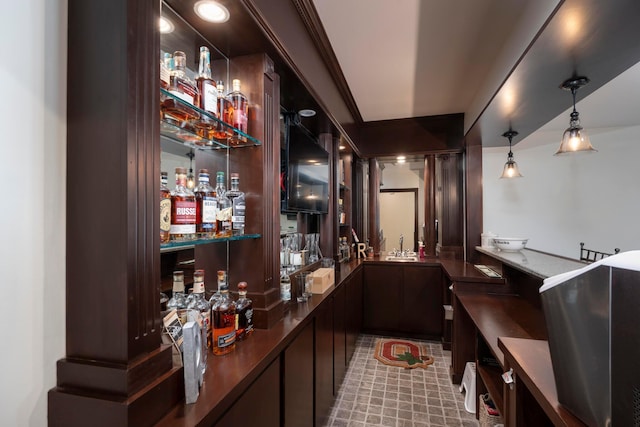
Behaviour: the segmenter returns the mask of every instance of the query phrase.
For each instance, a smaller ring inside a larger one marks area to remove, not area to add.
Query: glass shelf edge
[[[160,94],[166,96],[183,105],[203,115],[217,123],[222,123],[227,128],[231,129],[235,135],[247,138],[250,142],[249,143],[229,144],[225,144],[221,142],[197,136],[202,140],[209,141],[214,145],[217,145],[221,148],[238,148],[250,146],[257,146],[262,145],[261,141],[247,134],[232,126],[231,126],[212,115],[208,112],[197,107],[187,102],[172,94],[168,91],[160,87]],[[192,144],[197,148],[206,149],[210,147],[197,145],[198,144]],[[167,122],[163,122],[168,125],[180,129],[180,128]],[[181,130],[184,132],[189,132],[185,130]],[[212,148],[218,148],[216,147],[211,147]]]
[[[176,242],[172,242],[161,244],[160,249],[161,253],[167,252],[171,252],[180,249],[188,249],[198,245],[212,244],[222,242],[255,239],[262,237],[260,234],[244,234],[242,235],[220,238],[205,239],[201,239],[186,241]]]

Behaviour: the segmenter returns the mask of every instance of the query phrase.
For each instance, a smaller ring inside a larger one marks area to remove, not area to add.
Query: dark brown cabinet
[[[401,287],[402,267],[397,265],[366,265],[364,269],[364,291],[363,299],[364,303],[363,320],[363,327],[364,331],[386,334],[397,333],[400,329],[400,321],[402,301]]]
[[[333,327],[334,313],[333,299],[328,299],[319,310],[315,318],[315,419],[316,426],[323,426],[328,418],[333,400],[334,392],[334,374],[333,370],[334,362],[334,351],[333,347],[334,331]]]
[[[244,393],[222,418],[215,425],[215,427],[222,427],[245,426],[259,425],[263,427],[280,427],[280,358],[276,358]]]
[[[398,265],[383,265],[366,265],[364,271],[364,286],[363,329],[369,332],[429,339],[440,339],[442,332],[442,292],[443,280],[440,266]]]
[[[334,333],[333,339],[334,343],[334,395],[336,395],[345,374],[347,365],[346,354],[346,286],[341,286],[335,293],[333,300],[334,310],[333,309]]]
[[[314,425],[314,378],[314,333],[313,324],[309,323],[283,352],[284,362],[283,382],[284,386],[284,427],[302,427]]]
[[[362,270],[358,270],[345,284],[346,290],[346,359],[348,364],[354,354],[356,345],[357,339],[362,329],[363,319],[363,274]]]

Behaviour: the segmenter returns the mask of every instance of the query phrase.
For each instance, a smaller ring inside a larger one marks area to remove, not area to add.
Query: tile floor
[[[358,340],[357,347],[325,427],[370,426],[422,427],[427,426],[456,426],[461,427],[478,426],[475,416],[464,410],[464,394],[458,391],[458,385],[452,384],[449,375],[450,351],[443,351],[440,342],[421,341],[427,345],[430,354],[436,361],[426,369],[419,368],[409,369],[384,365],[373,357],[376,339],[381,337],[370,335],[361,335]]]

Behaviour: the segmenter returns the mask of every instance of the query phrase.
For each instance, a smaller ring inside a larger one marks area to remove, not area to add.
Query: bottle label
[[[169,231],[171,226],[171,199],[167,198],[165,199],[161,199],[160,206],[160,231]]]
[[[195,201],[189,201],[175,200],[175,222],[171,225],[178,224],[192,224],[195,228],[196,216],[196,205]]]
[[[215,223],[216,219],[217,207],[217,200],[212,197],[204,197],[202,201],[202,216],[203,228],[210,228],[213,226],[210,224],[205,223]],[[206,227],[207,224],[210,227]]]
[[[232,225],[233,230],[242,230],[245,225],[245,211],[246,205],[241,203],[235,204],[234,202],[233,209],[233,215],[231,219]]]
[[[188,82],[181,78],[174,78],[173,86],[169,92],[181,99],[193,105],[196,97],[197,92]]]
[[[217,346],[221,348],[227,347],[231,345],[235,342],[236,334],[235,330],[232,330],[229,334],[219,335],[217,338]]]
[[[194,234],[196,230],[195,229],[195,224],[182,224],[180,225],[172,224],[170,228],[170,234]]]
[[[217,117],[218,114],[217,109],[218,100],[217,97],[217,87],[213,85],[211,81],[204,81],[202,87],[203,87],[202,100],[202,107],[204,110],[213,114]]]
[[[165,87],[169,86],[170,80],[170,72],[168,68],[163,63],[160,67],[160,80],[165,83]]]

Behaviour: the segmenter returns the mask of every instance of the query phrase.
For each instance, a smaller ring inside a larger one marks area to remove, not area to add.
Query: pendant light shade
[[[515,178],[524,176],[519,172],[517,163],[515,162],[511,148],[512,142],[512,138],[518,134],[518,132],[510,130],[506,132],[501,136],[508,138],[509,142],[509,150],[507,162],[505,163],[502,174],[499,178]]]
[[[559,155],[577,152],[597,152],[591,144],[590,139],[587,133],[580,124],[579,115],[575,108],[576,102],[576,93],[578,89],[588,83],[589,79],[585,77],[577,77],[564,81],[560,88],[571,91],[573,99],[573,110],[570,116],[570,126],[564,131],[560,147],[554,155]]]

